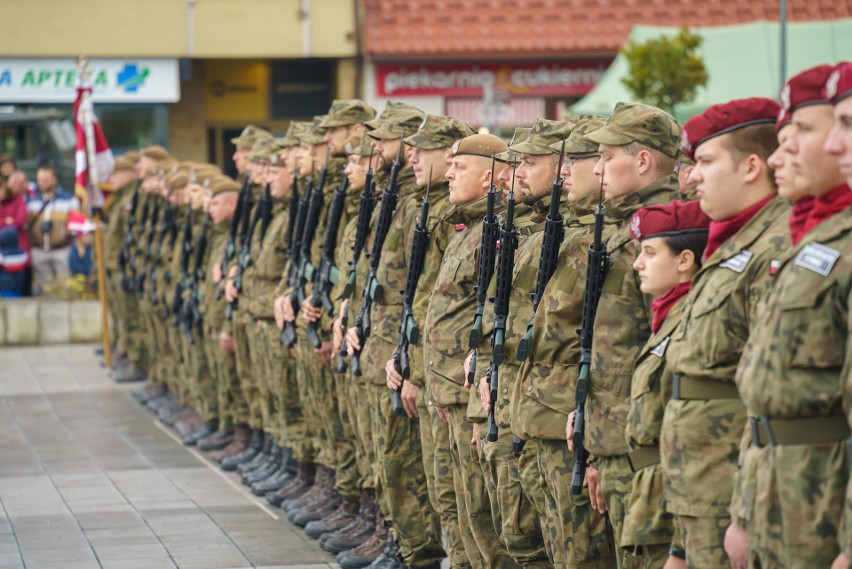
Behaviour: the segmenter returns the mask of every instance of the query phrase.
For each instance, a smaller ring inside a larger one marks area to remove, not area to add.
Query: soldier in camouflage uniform
[[[521,476],[538,479],[535,442],[528,444],[520,458],[512,450],[513,435],[509,427],[507,392],[498,394],[496,420],[499,427],[497,442],[485,441],[485,422],[489,403],[489,387],[485,373],[489,366],[491,356],[490,335],[493,318],[485,318],[481,340],[476,353],[476,367],[479,386],[472,389],[467,416],[474,425],[474,435],[480,450],[480,463],[490,501],[493,523],[503,544],[518,565],[534,567],[552,567],[554,560],[555,545],[550,536],[542,533],[541,521],[535,505],[522,488]],[[521,201],[515,207],[514,220],[519,232],[510,296],[510,309],[506,327],[506,343],[505,352],[511,356],[504,359],[503,377],[512,378],[511,372],[505,373],[516,363],[512,356],[518,339],[522,333],[523,316],[532,317],[529,293],[533,285],[527,269],[536,250],[531,241],[544,227],[540,219],[533,220],[535,213],[531,207]],[[520,161],[520,155],[510,150],[499,154],[495,157],[506,164],[496,176],[505,198],[513,185],[515,169]],[[526,140],[532,129],[520,128],[515,130],[512,142],[516,144]],[[489,298],[495,293],[496,279],[493,278],[488,291]]]
[[[427,188],[416,183],[414,170],[408,162],[407,152],[403,151],[400,157],[400,168],[397,183],[399,199],[382,252],[382,261],[376,276],[384,293],[374,304],[371,317],[373,323],[371,335],[361,354],[361,368],[369,384],[368,392],[373,410],[371,427],[377,456],[377,476],[380,486],[380,497],[386,518],[391,523],[395,539],[399,545],[399,555],[406,565],[421,567],[436,566],[445,556],[441,543],[440,519],[431,506],[423,464],[419,423],[406,417],[398,417],[392,412],[385,365],[391,357],[398,338],[398,328],[402,312],[402,295],[409,259],[411,235],[420,202]],[[374,139],[374,148],[382,169],[388,171],[399,150],[404,132],[412,133],[424,122],[424,114],[413,111],[400,111],[367,135]],[[338,558],[343,568],[362,566],[357,548],[352,555]],[[346,335],[350,350],[361,350],[357,329],[351,327]],[[389,551],[388,562],[396,564],[394,552]],[[406,219],[401,218],[403,213],[409,214]]]
[[[625,431],[630,395],[630,382],[636,357],[650,334],[649,311],[632,268],[638,250],[629,233],[629,220],[639,207],[669,202],[677,195],[678,187],[674,169],[681,127],[674,118],[657,108],[642,104],[618,103],[604,126],[587,134],[587,139],[599,144],[600,157],[593,172],[600,177],[605,203],[604,241],[610,260],[596,316],[588,398],[586,402],[586,433],[584,445],[597,462],[586,473],[592,507],[602,513],[607,510],[614,534],[618,568],[629,567],[636,563],[620,548],[626,496],[631,490],[632,472],[626,457],[627,448]],[[572,451],[572,425],[569,419],[567,437]]]
[[[452,466],[448,425],[439,416],[425,385],[424,359],[422,345],[408,347],[411,364],[410,378],[403,384],[401,376],[396,372],[393,359],[385,363],[389,389],[402,388],[402,402],[409,418],[418,420],[423,464],[432,507],[440,515],[442,528],[447,537],[449,559],[453,567],[471,566],[479,567],[478,549],[467,524],[460,524]],[[409,157],[418,186],[429,186],[429,219],[419,221],[429,233],[422,273],[417,283],[413,306],[414,319],[421,327],[425,321],[427,305],[448,243],[459,229],[442,221],[453,207],[447,189],[447,157],[454,142],[473,133],[473,129],[457,119],[428,114],[416,132],[403,141],[414,150]],[[405,244],[402,250],[410,255],[410,246],[406,241],[406,233],[413,235],[413,226],[405,223],[417,219],[422,205],[412,199],[400,205],[397,211],[397,218],[403,225],[392,225],[391,232],[399,231]]]
[[[656,297],[652,304],[652,335],[640,353],[634,371],[631,388],[631,402],[626,433],[630,449],[629,456],[631,468],[635,471],[632,492],[628,495],[627,514],[622,532],[621,546],[641,559],[642,567],[662,569],[669,559],[671,545],[680,548],[680,539],[675,534],[673,515],[666,511],[663,495],[663,473],[659,463],[659,435],[666,403],[671,396],[672,376],[666,369],[666,349],[672,333],[680,322],[683,299],[688,292],[694,275],[700,267],[708,232],[709,220],[701,210],[698,201],[684,202],[674,201],[664,206],[651,206],[638,210],[631,222],[631,235],[642,246],[634,265],[641,283],[642,292]]]
[[[570,495],[566,476],[573,465],[573,455],[564,445],[564,426],[574,405],[572,383],[577,371],[572,371],[579,357],[575,328],[580,325],[583,288],[578,275],[584,271],[586,256],[586,239],[590,233],[593,220],[590,215],[598,199],[596,184],[590,184],[579,175],[570,192],[560,192],[558,209],[563,212],[564,235],[557,260],[557,268],[544,290],[539,311],[530,316],[533,326],[526,357],[519,350],[513,367],[515,378],[509,385],[509,417],[512,433],[524,441],[534,441],[529,454],[535,453],[536,469],[543,476],[522,475],[521,483],[525,493],[533,499],[553,543],[555,563],[567,567],[610,567],[613,561],[612,545],[605,518],[590,508],[588,494],[575,497]],[[580,131],[572,138],[574,122],[548,125],[539,132],[535,126],[529,139],[512,147],[522,158],[517,174],[523,197],[541,197],[533,205],[537,220],[543,220],[551,204],[553,182],[558,175],[556,168],[563,139],[569,155],[563,166],[572,165],[573,155],[589,172],[596,148],[585,152],[577,143],[589,145]],[[542,231],[531,238],[529,247],[536,251],[541,250],[546,234]],[[528,469],[532,463],[531,455],[524,464]]]
[[[851,288],[852,238],[852,194],[838,167],[837,157],[823,152],[823,146],[833,122],[829,98],[838,94],[828,81],[834,69],[826,64],[793,76],[782,89],[783,114],[789,114],[791,125],[781,150],[797,165],[796,184],[814,198],[804,224],[789,226],[793,247],[779,256],[774,264],[774,282],[759,317],[755,320],[736,373],[737,386],[750,418],[750,446],[744,450],[735,495],[752,496],[748,535],[748,562],[753,567],[827,567],[843,550],[842,526],[843,502],[849,474],[845,440],[851,432],[843,412],[842,395],[849,366],[848,340],[849,336],[848,300]],[[738,552],[730,547],[732,561]]]
[[[449,241],[431,296],[424,325],[424,351],[427,388],[438,413],[446,417],[452,462],[452,479],[455,483],[458,516],[467,557],[471,566],[494,567],[517,567],[495,530],[476,446],[472,445],[473,425],[467,420],[468,394],[464,388],[465,378],[462,363],[468,351],[466,337],[475,314],[476,298],[473,292],[478,273],[477,259],[487,201],[486,194],[491,184],[491,157],[507,150],[506,144],[497,137],[487,134],[476,134],[460,140],[452,147],[450,168],[446,175],[449,182],[450,201],[455,207],[440,221],[459,233]],[[501,210],[501,199],[494,211]]]
[[[665,410],[660,443],[667,509],[675,515],[681,531],[688,566],[727,567],[730,563],[722,545],[729,521],[740,442],[746,422],[746,413],[733,378],[739,358],[760,306],[772,283],[771,265],[789,245],[787,222],[789,207],[777,195],[771,172],[764,161],[775,148],[774,123],[780,109],[776,103],[765,98],[737,100],[712,107],[686,124],[680,148],[697,162],[690,176],[695,182],[702,209],[712,220],[702,266],[683,305],[682,321],[672,335],[667,350],[667,369],[673,373],[672,397]]]

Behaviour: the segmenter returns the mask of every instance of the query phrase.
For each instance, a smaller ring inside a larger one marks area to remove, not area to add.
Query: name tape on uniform
[[[753,256],[753,253],[744,249],[743,251],[721,263],[720,262],[720,267],[728,268],[738,273],[742,273],[749,263]]]
[[[834,249],[818,243],[810,243],[803,248],[796,257],[795,262],[796,265],[812,271],[824,277],[828,276],[837,260],[840,256],[840,253]]]

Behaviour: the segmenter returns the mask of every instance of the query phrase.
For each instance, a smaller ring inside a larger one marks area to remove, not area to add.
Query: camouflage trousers
[[[384,497],[382,507],[388,507],[387,514],[400,547],[399,555],[405,564],[414,567],[421,567],[441,561],[446,555],[441,544],[441,529],[439,517],[430,503],[423,461],[418,421],[395,415],[392,410],[390,391],[386,388],[384,365],[391,357],[395,346],[377,337],[370,337],[362,354],[362,368],[370,389],[374,391],[374,400],[379,404],[373,411],[372,433],[379,466],[379,480]]]
[[[308,429],[313,435],[314,446],[318,451],[315,461],[337,473],[337,451],[335,447],[335,441],[342,438],[337,399],[334,394],[334,386],[328,369],[324,368],[317,359],[315,351],[306,338],[303,332],[299,334],[297,344],[298,360],[303,372],[305,396],[303,403],[308,419]],[[304,331],[303,327],[299,329],[300,333]]]
[[[724,536],[730,521],[730,516],[718,517],[699,517],[678,515],[675,520],[682,532],[683,549],[686,553],[687,566],[691,569],[727,569],[731,568],[731,563],[724,549]]]
[[[292,350],[294,354],[296,382],[305,428],[304,450],[305,454],[304,462],[313,463],[319,463],[327,466],[330,460],[327,449],[322,449],[322,443],[320,429],[321,418],[311,396],[311,383],[316,381],[316,369],[318,365],[312,351],[305,356],[307,340],[300,336]]]
[[[272,435],[279,430],[278,421],[273,419],[277,412],[271,384],[272,379],[268,374],[263,360],[270,349],[262,333],[263,324],[250,315],[248,326],[248,345],[252,366],[251,380],[245,381],[241,377],[244,393],[252,411],[250,425],[254,428],[262,429],[266,433]]]
[[[217,418],[216,391],[216,385],[208,360],[207,348],[198,336],[192,341],[178,329],[178,334],[183,353],[183,366],[190,391],[190,401],[193,408],[205,422],[215,422]]]
[[[350,401],[352,394],[347,375],[337,373],[333,369],[323,368],[324,373],[328,381],[329,389],[328,400],[333,403],[333,407],[336,412],[336,419],[333,423],[334,448],[336,452],[335,475],[335,489],[340,496],[347,500],[358,501],[361,495],[361,476],[357,456],[357,420]]]
[[[136,295],[121,289],[118,297],[122,315],[122,324],[126,330],[125,343],[123,351],[132,362],[142,369],[148,369],[150,365],[150,359],[144,337],[145,333],[145,327]]]
[[[494,442],[483,441],[483,449],[479,464],[484,477],[489,500],[493,526],[499,533],[500,540],[517,565],[524,567],[548,569],[554,566],[542,530],[540,517],[530,498],[523,492],[521,480],[523,470],[521,461],[511,450],[513,435],[509,429],[499,429],[498,440]],[[537,470],[537,442],[528,442],[520,458],[532,458],[527,470]],[[481,437],[484,438],[485,423],[479,426]]]
[[[448,416],[447,421],[452,463],[453,475],[457,488],[456,498],[459,512],[459,525],[463,533],[465,549],[473,567],[502,568],[514,568],[518,567],[505,545],[501,542],[496,527],[492,507],[486,485],[486,480],[475,445],[471,442],[474,435],[473,424],[467,419],[467,405],[451,405],[447,408]]]
[[[536,440],[538,477],[531,474],[522,476],[521,481],[524,492],[531,496],[538,509],[543,502],[544,510],[539,512],[553,541],[555,565],[573,568],[611,568],[616,564],[612,529],[605,517],[592,510],[587,489],[577,496],[571,494],[570,487],[575,455],[568,448],[564,440]]]
[[[632,569],[638,566],[639,560],[621,547],[624,523],[627,513],[626,504],[632,489],[633,473],[625,455],[617,456],[599,457],[596,463],[600,475],[601,489],[607,508],[607,516],[611,525],[614,536],[616,558],[618,569]]]
[[[371,405],[366,386],[362,378],[355,378],[348,369],[345,373],[339,375],[338,384],[341,388],[339,393],[348,392],[348,397],[342,397],[342,402],[347,408],[347,413],[352,419],[355,437],[355,456],[358,474],[358,487],[364,490],[375,489],[373,466],[376,462],[375,450],[373,446],[371,424]]]
[[[152,354],[156,354],[156,340],[155,342],[156,331],[154,323],[154,316],[151,303],[140,296],[142,295],[136,295],[139,308],[141,327],[141,346],[145,353]],[[164,385],[162,360],[159,357],[155,358],[151,358],[148,369],[149,378],[148,382],[154,385]]]
[[[259,358],[258,363],[261,375],[272,399],[269,423],[263,426],[280,445],[293,449],[295,460],[304,461],[306,442],[306,432],[295,374],[295,361],[290,355],[288,350],[279,340],[280,331],[272,318],[259,320],[258,332]]]
[[[173,364],[173,369],[172,373],[174,377],[175,389],[175,394],[184,406],[189,406],[194,408],[195,402],[194,398],[195,392],[195,378],[192,367],[196,363],[186,359],[180,332],[172,323],[172,319],[168,318],[161,321],[162,331],[166,338],[166,342],[170,347]]]
[[[429,398],[427,389],[423,388],[418,390],[417,406],[419,417],[419,428],[424,469],[430,501],[433,509],[438,513],[445,538],[445,548],[452,568],[471,567],[478,569],[482,567],[475,541],[466,520],[467,516],[458,508],[456,482],[451,453],[451,445],[448,424],[439,417],[437,411]],[[465,524],[460,521],[460,513],[465,519]]]
[[[239,380],[239,395],[245,403],[247,412],[244,416],[236,418],[237,422],[246,424],[252,429],[263,429],[263,414],[261,407],[265,402],[261,400],[259,388],[256,377],[257,373],[255,356],[256,348],[252,349],[252,342],[256,342],[255,324],[249,313],[243,310],[238,309],[233,311],[232,320],[232,331],[236,360],[237,375]]]
[[[206,342],[208,357],[208,361],[215,362],[216,397],[219,417],[219,430],[228,430],[242,422],[242,418],[247,414],[247,409],[241,395],[236,365],[236,354],[226,352],[220,347],[219,342],[220,330],[208,326]]]
[[[120,274],[118,270],[107,269],[106,274],[106,288],[108,312],[111,318],[111,325],[109,329],[110,342],[118,354],[123,354],[127,352],[127,327],[122,310],[122,294]]]
[[[844,508],[849,471],[846,440],[837,443],[798,445],[782,445],[771,447],[750,447],[746,454],[753,454],[757,462],[754,499],[754,509],[749,530],[749,552],[752,566],[763,568],[786,567],[794,568],[829,567],[840,552],[839,536],[842,540]]]
[[[666,511],[663,490],[663,472],[660,463],[643,468],[634,474],[632,488],[627,501],[627,511],[622,531],[620,547],[632,555],[641,559],[640,566],[645,569],[662,568],[665,564],[674,536],[674,516]]]

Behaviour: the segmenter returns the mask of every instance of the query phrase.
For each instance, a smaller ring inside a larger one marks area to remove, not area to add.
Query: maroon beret
[[[824,88],[829,77],[834,69],[832,65],[824,64],[803,71],[789,79],[782,88],[780,95],[782,109],[779,118],[784,114],[792,115],[794,111],[804,106],[829,103],[824,92]]]
[[[836,66],[826,82],[825,87],[825,96],[834,106],[842,100],[852,95],[852,63],[848,62],[841,62]]]
[[[712,105],[701,114],[690,118],[685,124],[681,133],[681,151],[694,160],[694,152],[700,144],[714,137],[721,135],[749,126],[764,123],[774,123],[779,115],[780,107],[776,102],[770,99],[758,97],[742,99],[736,99],[723,104]]]
[[[640,241],[655,237],[662,237],[701,233],[708,233],[711,219],[700,209],[699,200],[685,201],[673,201],[665,205],[656,205],[643,207],[634,214],[631,220],[630,231],[633,238]]]

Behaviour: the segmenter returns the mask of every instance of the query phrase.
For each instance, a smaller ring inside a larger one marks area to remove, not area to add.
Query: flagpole
[[[99,208],[98,212],[94,214],[95,232],[95,251],[98,281],[98,293],[101,310],[102,343],[104,356],[104,364],[107,369],[112,367],[106,292],[106,277],[101,216],[103,210]],[[91,91],[83,91],[80,109],[85,135],[88,183],[94,189],[98,189],[98,170],[96,160],[94,128],[92,117]],[[84,86],[89,80],[88,59],[81,57],[78,64],[80,80]],[[91,202],[89,208],[91,214]]]

